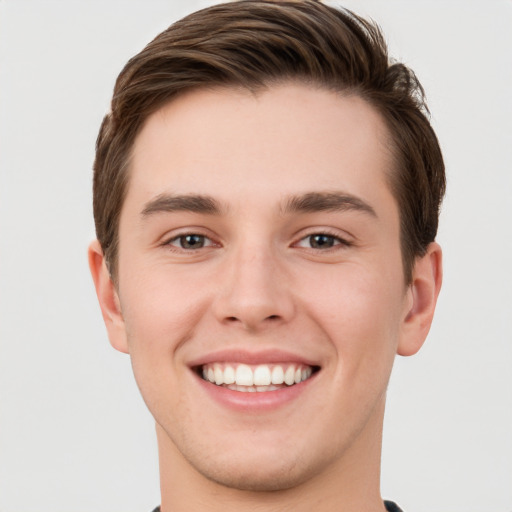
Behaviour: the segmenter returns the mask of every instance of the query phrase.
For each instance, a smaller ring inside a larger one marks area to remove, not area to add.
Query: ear
[[[407,292],[408,297],[407,304],[397,351],[398,355],[409,356],[415,354],[422,346],[430,329],[442,281],[442,248],[435,242],[428,245],[426,254],[422,257],[416,259],[413,270],[412,281]]]
[[[95,240],[89,245],[88,254],[89,265],[96,291],[103,318],[106,326],[109,339],[111,344],[115,349],[125,353],[129,352],[128,348],[125,325],[122,314],[118,294],[106,265],[105,259],[99,242]]]

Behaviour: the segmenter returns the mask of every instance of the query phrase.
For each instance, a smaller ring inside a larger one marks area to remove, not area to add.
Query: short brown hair
[[[93,189],[96,232],[112,276],[116,280],[119,217],[128,186],[130,154],[136,137],[148,116],[182,92],[198,88],[225,86],[246,88],[253,91],[284,81],[297,81],[360,96],[374,106],[387,124],[395,166],[389,183],[400,210],[402,256],[406,283],[410,282],[415,257],[424,255],[428,245],[436,237],[440,204],[445,190],[444,164],[437,138],[430,124],[423,88],[412,71],[403,64],[389,60],[386,44],[379,28],[348,10],[331,7],[314,0],[285,1],[245,0],[213,6],[196,12],[171,25],[128,62],[116,81],[110,113],[105,116],[97,139]]]

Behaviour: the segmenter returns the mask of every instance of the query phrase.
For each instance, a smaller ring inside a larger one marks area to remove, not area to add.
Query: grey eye
[[[340,242],[336,237],[330,235],[322,234],[316,234],[308,236],[307,239],[309,242],[309,247],[317,249],[330,248]]]
[[[192,234],[188,234],[184,235],[178,237],[171,242],[171,246],[172,245],[178,246],[183,249],[198,249],[203,248],[206,244],[206,237],[202,235]]]

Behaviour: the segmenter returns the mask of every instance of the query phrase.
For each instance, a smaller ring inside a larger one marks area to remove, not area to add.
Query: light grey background
[[[126,60],[179,16],[213,2],[185,1],[82,1],[0,0],[0,512],[146,512],[159,503],[158,474],[153,424],[134,385],[129,360],[109,347],[87,267],[85,248],[94,235],[91,206],[91,171],[96,133],[109,102],[114,80]],[[512,512],[512,237],[512,2],[507,0],[467,1],[349,1],[344,4],[379,21],[386,33],[393,54],[413,67],[425,86],[448,169],[448,189],[439,237],[445,252],[445,281],[431,335],[422,351],[414,358],[398,359],[390,387],[383,455],[382,495],[397,500],[407,512]]]

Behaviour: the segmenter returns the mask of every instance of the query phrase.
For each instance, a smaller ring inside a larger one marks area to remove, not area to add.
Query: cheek
[[[195,325],[197,319],[205,309],[209,292],[205,287],[201,287],[197,279],[193,282],[176,272],[166,272],[158,271],[146,265],[144,271],[134,276],[127,275],[124,282],[120,278],[120,283],[124,283],[120,291],[121,305],[131,352],[142,348],[149,352],[173,352],[181,341],[189,337]]]
[[[129,350],[134,376],[143,398],[148,408],[157,420],[164,423],[172,419],[172,412],[177,406],[176,400],[180,400],[180,394],[167,393],[162,391],[177,389],[178,384],[182,381],[186,368],[182,363],[182,353],[179,348],[193,335],[197,320],[204,312],[204,303],[197,292],[187,291],[188,287],[175,276],[171,277],[160,272],[152,272],[150,267],[146,266],[143,274],[129,276],[120,292],[122,310],[125,324]]]
[[[308,308],[318,324],[322,326],[334,346],[342,364],[351,364],[358,366],[363,363],[376,364],[387,354],[386,360],[394,356],[398,340],[399,327],[402,308],[403,296],[400,280],[391,275],[389,279],[383,279],[381,273],[370,272],[354,265],[340,270],[336,273],[332,272],[328,279],[322,280],[322,286],[315,287],[315,293],[308,296]],[[305,287],[311,291],[313,283],[307,283]]]

